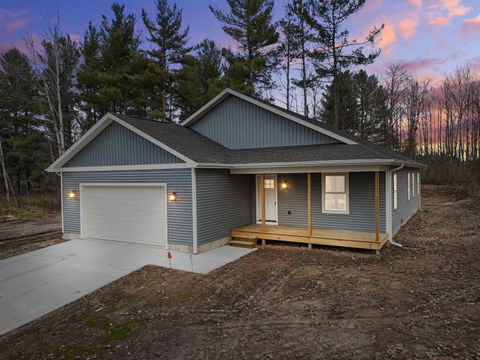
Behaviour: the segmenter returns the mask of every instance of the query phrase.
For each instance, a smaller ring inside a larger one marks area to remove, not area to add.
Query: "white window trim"
[[[322,205],[322,213],[335,214],[343,214],[348,215],[349,213],[349,174],[348,172],[346,173],[327,173],[329,174],[322,173],[322,181],[321,179],[322,185],[322,197],[321,201]],[[345,178],[345,182],[346,204],[346,210],[342,211],[326,210],[325,207],[326,196],[325,195],[325,183],[326,185],[325,177],[327,176],[344,176]]]
[[[394,173],[393,176],[393,210],[396,210],[398,207],[398,178],[396,173]]]
[[[411,198],[411,183],[410,174],[411,176],[410,172],[408,173],[407,174],[407,200],[410,200]]]

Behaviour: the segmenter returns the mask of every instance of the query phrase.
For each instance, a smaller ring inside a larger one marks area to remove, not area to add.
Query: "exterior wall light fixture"
[[[284,180],[281,184],[281,189],[287,189],[288,187],[288,183],[285,181]]]
[[[169,197],[169,200],[172,201],[176,201],[177,199],[177,194],[176,192],[172,192]]]
[[[68,195],[68,197],[73,199],[74,198],[76,197],[76,193],[74,191],[70,191]]]

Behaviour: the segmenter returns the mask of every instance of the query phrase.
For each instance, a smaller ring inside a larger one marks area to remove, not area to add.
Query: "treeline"
[[[461,86],[455,83],[456,75],[445,80],[443,92],[431,88],[430,84],[418,81],[408,74],[401,63],[391,65],[384,74],[370,74],[365,70],[381,53],[375,45],[381,34],[383,25],[370,30],[363,40],[350,35],[347,20],[365,5],[366,0],[290,0],[286,6],[284,18],[277,23],[273,21],[274,0],[226,0],[226,10],[209,6],[223,31],[239,45],[235,49],[222,47],[208,39],[192,45],[188,24],[184,23],[181,10],[172,0],[154,0],[156,9],[151,15],[142,9],[140,18],[126,12],[124,6],[114,3],[110,14],[102,15],[99,24],[89,23],[82,41],[78,43],[62,31],[59,18],[48,25],[45,37],[38,47],[33,36],[25,38],[29,52],[25,54],[16,49],[7,50],[0,58],[0,161],[4,193],[13,194],[52,189],[59,185],[54,176],[45,175],[44,169],[67,149],[107,112],[123,113],[164,121],[179,121],[186,118],[222,90],[227,87],[280,104],[287,108],[413,157],[419,156],[430,164],[443,164],[445,159],[459,167],[478,165],[478,114],[475,109],[478,99],[470,98],[468,112],[463,105],[440,100],[440,93],[451,91],[459,92],[458,86],[472,87],[475,83],[473,75],[463,81]],[[140,21],[146,27],[145,39],[141,37],[138,29]]]

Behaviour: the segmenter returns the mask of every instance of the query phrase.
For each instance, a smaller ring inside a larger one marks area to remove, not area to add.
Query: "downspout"
[[[391,241],[389,238],[389,243],[392,245],[403,248],[403,245],[394,241],[393,239],[393,235],[392,233],[392,237]],[[390,173],[392,174],[400,170],[404,167],[404,166],[403,162],[399,167],[393,169]]]

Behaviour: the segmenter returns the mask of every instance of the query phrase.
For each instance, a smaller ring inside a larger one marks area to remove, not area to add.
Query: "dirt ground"
[[[59,215],[53,215],[26,220],[22,220],[11,217],[5,217],[0,219],[0,260],[44,247],[62,242],[61,235],[61,221]]]
[[[150,266],[141,269],[69,305],[0,338],[0,359],[73,358],[118,359],[232,359],[257,358],[390,359],[480,359],[480,204],[471,200],[460,200],[448,189],[440,187],[426,187],[423,191],[423,210],[401,229],[396,238],[404,248],[389,247],[378,256],[363,252],[291,247],[267,246],[207,275],[192,274]]]

